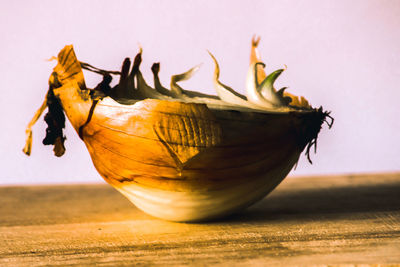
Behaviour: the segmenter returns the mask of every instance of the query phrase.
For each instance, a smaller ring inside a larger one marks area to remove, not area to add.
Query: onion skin
[[[107,97],[93,98],[93,91],[86,88],[81,66],[75,55],[72,46],[67,46],[58,54],[58,62],[50,79],[57,82],[58,87],[53,89],[55,95],[59,100],[67,117],[86,145],[95,167],[104,179],[145,212],[157,217],[174,221],[202,221],[222,217],[244,208],[263,198],[283,180],[297,162],[303,149],[316,138],[326,115],[321,109],[295,109],[287,108],[274,111],[260,110],[254,105],[248,102],[244,110],[227,107],[213,108],[213,103],[220,103],[212,97],[207,103],[190,102],[190,96],[184,96],[182,101],[173,98],[174,94],[186,94],[177,87],[166,97],[159,83],[156,89],[147,86],[137,68],[139,89],[136,93],[144,97],[130,104]],[[127,83],[128,72],[125,68],[121,76],[122,82]],[[124,96],[124,88],[120,87],[118,94]],[[217,82],[220,68],[214,77]]]

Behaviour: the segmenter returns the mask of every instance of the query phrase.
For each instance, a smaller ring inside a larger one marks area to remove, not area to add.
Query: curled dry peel
[[[46,119],[49,125],[47,133],[55,146],[55,153],[58,157],[64,153],[63,142],[65,138],[60,130],[60,114],[53,115],[49,103],[58,103],[85,144],[97,170],[105,180],[145,212],[164,219],[178,221],[195,221],[212,219],[226,215],[246,207],[263,198],[282,181],[297,162],[302,151],[307,147],[307,153],[316,140],[322,124],[330,114],[321,109],[313,109],[305,99],[274,88],[274,82],[283,70],[276,71],[266,76],[257,49],[258,40],[253,40],[247,84],[247,98],[219,81],[219,68],[216,58],[210,53],[215,65],[214,82],[218,97],[182,89],[177,82],[190,78],[198,67],[171,78],[171,90],[164,88],[158,78],[159,64],[153,64],[154,89],[146,83],[139,69],[142,52],[137,55],[131,67],[130,59],[125,59],[121,72],[108,72],[78,61],[71,45],[66,47],[58,54],[58,63],[49,79],[50,88],[45,101],[29,125],[27,131],[27,144],[23,150],[29,155],[32,136],[31,127],[48,104],[51,117]],[[86,88],[82,68],[103,74],[103,81],[94,89]],[[110,88],[111,74],[120,76],[120,81],[114,88]]]

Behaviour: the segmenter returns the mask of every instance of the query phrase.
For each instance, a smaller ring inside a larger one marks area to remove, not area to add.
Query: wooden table
[[[400,173],[394,174],[300,178],[287,178],[275,191],[262,201],[241,213],[217,222],[193,224],[167,222],[148,216],[136,208],[114,189],[105,184],[48,186],[0,187],[0,266],[49,265],[86,265],[95,263],[99,265],[187,265],[290,265],[366,263],[400,263]]]

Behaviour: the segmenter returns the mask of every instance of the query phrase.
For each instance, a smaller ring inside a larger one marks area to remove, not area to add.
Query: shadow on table
[[[217,223],[252,222],[264,222],[280,220],[289,221],[293,220],[297,221],[315,219],[346,219],[359,218],[358,214],[374,216],[375,212],[387,212],[400,211],[400,179],[368,185],[358,178],[354,181],[340,179],[341,183],[346,185],[340,187],[334,179],[328,179],[326,183],[313,178],[308,180],[294,179],[280,186],[267,197],[244,211],[215,222]],[[141,220],[148,220],[153,218],[134,207],[128,200],[109,186],[105,185],[63,185],[61,186],[44,186],[8,187],[0,188],[1,203],[0,208],[0,226],[17,225],[42,225],[58,223],[72,223],[118,221]],[[331,188],[326,184],[335,184]]]
[[[295,218],[296,220],[307,219],[317,217],[320,219],[324,217],[331,219],[345,217],[349,219],[357,213],[381,212],[400,211],[400,182],[396,182],[366,186],[348,187],[320,188],[300,190],[281,191],[277,190],[263,200],[240,213],[233,215],[222,221],[265,221]]]

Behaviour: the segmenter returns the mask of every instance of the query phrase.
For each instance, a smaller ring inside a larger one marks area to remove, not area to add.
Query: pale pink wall
[[[53,157],[51,147],[42,147],[45,125],[41,120],[34,129],[33,153],[29,159],[20,152],[24,142],[24,128],[41,102],[47,89],[47,79],[55,63],[44,60],[56,54],[66,44],[74,44],[79,59],[107,69],[119,69],[124,56],[134,56],[140,43],[144,50],[144,61],[142,68],[146,77],[152,78],[148,69],[154,61],[161,61],[161,78],[167,86],[170,75],[182,72],[199,63],[204,63],[200,72],[186,84],[186,88],[206,92],[213,92],[211,81],[213,65],[205,49],[212,51],[219,60],[222,69],[221,80],[244,94],[244,81],[247,70],[251,35],[256,33],[263,38],[259,48],[269,71],[287,65],[288,69],[279,80],[279,85],[289,86],[294,93],[305,95],[313,105],[331,110],[336,122],[332,130],[323,129],[319,139],[318,155],[313,156],[314,165],[309,165],[303,158],[292,175],[393,171],[400,171],[399,114],[400,78],[400,1],[320,1],[183,1],[1,1],[0,6],[0,71],[1,75],[0,122],[1,183],[30,183],[100,181],[83,144],[68,124],[67,129],[66,155],[60,159]],[[89,85],[95,85],[92,75],[88,80]]]

